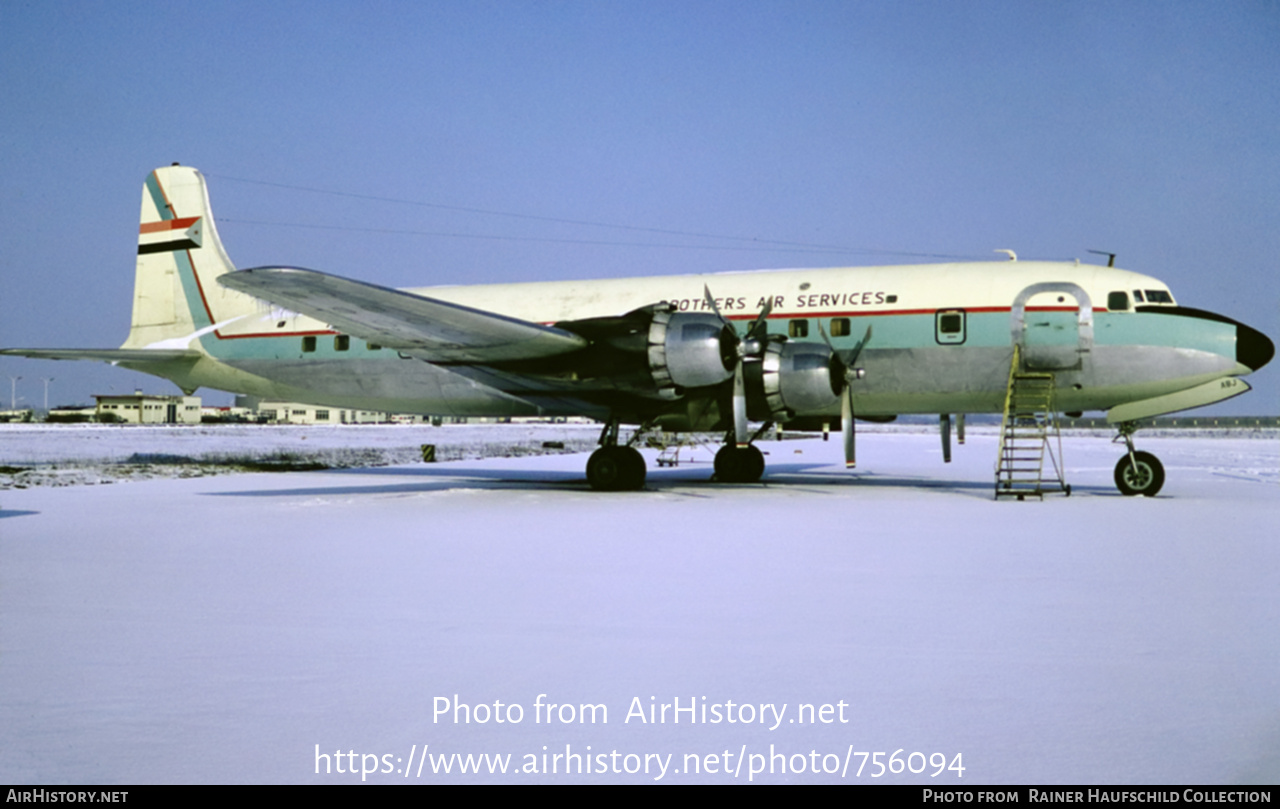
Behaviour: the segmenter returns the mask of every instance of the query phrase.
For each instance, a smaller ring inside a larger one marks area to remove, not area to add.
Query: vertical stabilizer
[[[142,196],[131,332],[123,348],[165,347],[170,348],[199,348],[198,341],[216,324],[257,311],[257,304],[248,296],[223,288],[215,282],[217,276],[235,270],[223,247],[212,216],[205,180],[197,169],[176,165],[154,170],[145,180]]]

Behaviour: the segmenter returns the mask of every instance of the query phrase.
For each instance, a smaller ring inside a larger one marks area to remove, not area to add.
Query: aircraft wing
[[[128,362],[169,362],[198,359],[202,356],[199,351],[180,349],[58,349],[10,348],[0,350],[0,355],[9,355],[48,360],[93,360],[113,363]]]
[[[583,337],[563,330],[431,298],[301,268],[281,267],[261,267],[233,272],[217,277],[221,285],[329,324],[339,330],[380,345],[411,353],[433,362],[486,363],[547,357],[574,351],[589,344]]]

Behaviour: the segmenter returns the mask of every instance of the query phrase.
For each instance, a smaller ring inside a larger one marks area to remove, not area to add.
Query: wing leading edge
[[[434,362],[487,363],[543,358],[568,353],[584,347],[589,343],[580,336],[567,331],[472,308],[307,269],[287,267],[260,267],[233,272],[217,277],[221,285],[324,322],[351,335]]]

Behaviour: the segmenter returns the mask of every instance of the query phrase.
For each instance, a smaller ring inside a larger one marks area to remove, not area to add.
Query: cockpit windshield
[[[1140,303],[1174,305],[1174,300],[1169,292],[1165,290],[1155,289],[1149,289],[1145,290],[1133,290],[1134,301]]]

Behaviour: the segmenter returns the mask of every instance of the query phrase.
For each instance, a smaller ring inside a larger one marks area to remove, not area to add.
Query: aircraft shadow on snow
[[[396,478],[403,482],[358,482],[283,488],[270,487],[208,493],[215,496],[262,497],[332,496],[403,494],[468,489],[580,492],[589,490],[589,485],[582,473],[566,470],[529,470],[522,473],[503,469],[394,466],[390,467],[333,469],[308,475],[336,475],[373,480]],[[693,489],[701,496],[711,496],[718,491],[730,492],[745,489],[766,489],[772,484],[785,485],[788,491],[835,494],[854,488],[908,488],[947,492],[991,499],[993,483],[987,481],[932,479],[926,477],[882,475],[867,471],[853,476],[829,464],[780,463],[771,465],[760,483],[735,484],[712,481],[710,468],[704,465],[653,470],[640,493],[692,493],[686,490]],[[1104,486],[1075,486],[1072,491],[1093,496],[1121,495]]]
[[[30,516],[39,514],[41,512],[28,510],[10,510],[0,509],[0,519],[23,516]]]

